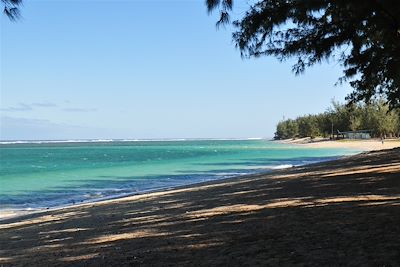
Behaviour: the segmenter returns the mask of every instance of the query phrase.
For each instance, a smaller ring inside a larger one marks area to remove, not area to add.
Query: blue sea
[[[131,141],[109,140],[73,141],[0,142],[0,210],[26,210],[51,208],[92,201],[165,189],[207,181],[254,173],[329,160],[345,155],[355,154],[360,151],[344,149],[308,148],[279,143],[261,139],[259,140],[163,140]]]

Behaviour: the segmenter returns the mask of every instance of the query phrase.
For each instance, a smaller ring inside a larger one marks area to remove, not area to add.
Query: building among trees
[[[342,132],[338,130],[338,134],[337,132],[339,138],[341,137],[344,139],[369,139],[371,138],[372,130],[366,130],[348,131]]]

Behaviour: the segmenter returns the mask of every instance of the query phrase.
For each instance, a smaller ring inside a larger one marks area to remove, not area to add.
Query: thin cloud
[[[65,110],[63,111],[72,112],[94,112],[98,110],[94,108],[66,108],[62,110]]]
[[[0,108],[0,111],[17,112],[22,111],[31,111],[33,109],[32,106],[24,103],[20,103],[16,106],[13,106],[5,108]]]
[[[27,103],[23,103],[21,102],[14,106],[10,106],[5,108],[0,108],[0,111],[11,112],[16,112],[31,111],[38,108],[53,108],[60,107],[56,104],[51,102],[41,102]],[[68,108],[64,108],[60,109],[63,111],[70,112],[83,112],[81,113],[88,112],[94,112],[98,110],[95,108],[84,108],[74,107],[70,107]]]
[[[48,120],[39,118],[29,118],[6,116],[0,116],[0,123],[1,127],[0,136],[0,140],[59,140],[82,139],[105,139],[110,137],[121,138],[117,133],[127,132],[127,130],[122,129],[100,128],[84,125],[76,125]]]
[[[46,125],[57,125],[46,119],[39,119],[23,118],[19,118],[7,116],[1,116],[0,119],[3,124],[8,125],[41,125],[39,126]]]
[[[57,107],[57,104],[49,102],[40,102],[38,103],[32,103],[31,106],[40,107]]]
[[[14,106],[10,106],[6,108],[0,108],[0,111],[15,112],[26,111],[30,111],[34,109],[34,107],[44,108],[53,107],[57,107],[57,104],[49,102],[38,102],[34,103],[19,103],[18,105]]]

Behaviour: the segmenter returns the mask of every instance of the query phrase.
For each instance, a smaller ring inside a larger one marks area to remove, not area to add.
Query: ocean
[[[261,139],[259,140],[160,140],[134,141],[104,140],[78,141],[0,142],[0,210],[31,210],[51,208],[147,192],[172,188],[179,186],[248,174],[264,172],[270,170],[330,160],[345,155],[355,154],[360,151],[345,149],[308,148],[279,143]]]

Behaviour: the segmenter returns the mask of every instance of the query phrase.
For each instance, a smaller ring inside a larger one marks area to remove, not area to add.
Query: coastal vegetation
[[[384,96],[390,109],[400,106],[400,4],[398,0],[354,1],[336,1],[317,0],[313,1],[291,0],[263,0],[249,2],[250,6],[244,16],[232,22],[235,29],[233,36],[233,40],[243,56],[248,57],[275,56],[280,60],[296,59],[293,70],[297,75],[304,72],[306,68],[325,61],[335,61],[343,66],[343,75],[338,82],[348,82],[354,88],[353,92],[348,95],[347,100],[352,103],[363,101],[367,103],[377,95]],[[233,6],[233,0],[206,0],[207,7],[210,12],[216,9],[220,12],[220,18],[216,25],[229,23],[231,13]]]
[[[318,136],[325,137],[329,137],[338,132],[348,131],[369,130],[372,137],[400,137],[400,110],[389,110],[389,107],[383,99],[372,100],[369,104],[360,103],[349,105],[341,104],[336,102],[332,102],[332,106],[322,113],[314,115],[310,115],[300,116],[294,119],[285,119],[279,122],[276,128],[275,139],[281,139],[309,137],[313,138]]]
[[[19,6],[23,5],[22,4],[22,0],[1,0],[3,4],[3,13],[11,20],[15,20],[19,18],[20,16]]]

